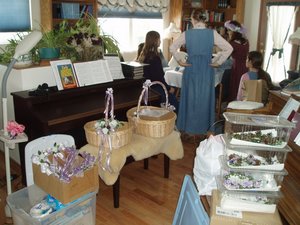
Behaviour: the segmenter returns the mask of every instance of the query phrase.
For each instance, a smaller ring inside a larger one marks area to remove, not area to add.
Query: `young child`
[[[268,90],[273,89],[274,87],[272,83],[270,75],[265,71],[262,68],[263,58],[262,54],[258,51],[252,51],[248,53],[248,54],[246,62],[246,67],[248,68],[248,72],[242,75],[240,82],[237,96],[237,100],[240,101],[245,100],[243,99],[245,88],[244,81],[249,80],[257,80],[261,79],[265,81],[263,87],[262,99],[263,103],[266,103],[268,98]]]

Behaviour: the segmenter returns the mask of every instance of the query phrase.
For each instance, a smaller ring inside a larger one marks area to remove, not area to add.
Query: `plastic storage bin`
[[[7,202],[12,212],[12,216],[14,224],[17,225],[60,225],[64,224],[73,225],[95,225],[96,217],[95,211],[96,203],[96,192],[92,192],[78,199],[73,202],[66,205],[66,207],[52,213],[41,218],[36,218],[32,217],[29,213],[31,208],[43,200],[47,194],[41,189],[35,185],[30,186],[22,189],[9,195],[7,198]]]
[[[232,168],[258,169],[269,170],[280,171],[284,169],[284,164],[288,153],[292,151],[290,147],[287,145],[283,148],[258,147],[250,146],[246,146],[232,145],[225,135],[222,135],[222,138],[226,147],[226,155],[224,159],[228,166]]]
[[[226,158],[223,155],[219,157],[221,166],[220,176],[220,180],[222,184],[227,190],[244,191],[279,191],[283,180],[285,175],[287,175],[287,171],[285,169],[281,171],[261,170],[263,169],[257,170],[246,169],[240,168],[232,168],[228,166]]]
[[[220,198],[221,199],[220,203],[220,207],[223,209],[243,211],[249,212],[270,213],[274,213],[277,205],[279,201],[283,196],[280,191],[276,192],[260,192],[244,191],[240,191],[228,190],[223,186],[218,177],[217,176],[217,181],[218,189],[221,193]]]
[[[295,124],[281,117],[277,116],[268,115],[246,114],[225,112],[223,113],[225,120],[225,136],[229,141],[231,145],[252,146],[261,147],[284,148],[287,144],[292,130],[295,126]]]

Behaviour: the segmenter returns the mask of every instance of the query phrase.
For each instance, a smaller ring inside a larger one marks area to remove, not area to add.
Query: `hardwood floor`
[[[143,161],[138,161],[125,166],[121,171],[120,188],[120,207],[116,209],[113,205],[112,187],[106,185],[100,180],[99,192],[97,196],[96,207],[96,225],[129,225],[167,225],[172,224],[172,222],[184,176],[186,174],[192,175],[195,153],[199,143],[191,142],[193,143],[183,142],[184,148],[184,158],[179,160],[170,161],[170,175],[168,179],[163,177],[163,155],[160,155],[156,158],[149,159],[149,170],[143,170]],[[3,153],[0,153],[1,170],[0,177],[3,178],[5,172],[4,159]],[[22,188],[19,177],[13,184],[13,190]],[[20,175],[20,168],[12,164],[12,173],[16,173]],[[5,190],[6,186],[1,185],[1,189]]]

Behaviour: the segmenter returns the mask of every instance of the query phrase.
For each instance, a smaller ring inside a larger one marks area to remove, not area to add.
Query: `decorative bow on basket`
[[[143,85],[143,89],[139,98],[138,102],[138,106],[131,109],[127,111],[127,117],[129,122],[134,128],[134,132],[137,134],[148,137],[159,138],[164,137],[170,134],[174,130],[175,126],[176,114],[172,111],[175,109],[174,106],[170,105],[168,101],[168,94],[167,90],[165,86],[162,82],[157,81],[151,82],[150,80],[146,80]],[[157,84],[162,86],[164,90],[166,97],[166,102],[160,105],[162,107],[148,106],[148,102],[149,88],[153,85],[157,85]],[[143,98],[145,106],[140,106]]]
[[[111,171],[110,166],[110,161],[112,150],[120,148],[126,145],[131,141],[132,137],[133,129],[128,122],[122,121],[115,119],[114,110],[114,106],[113,89],[109,87],[106,91],[105,102],[105,111],[104,109],[105,118],[95,121],[88,122],[84,126],[87,142],[92,145],[99,147],[99,155],[98,153],[99,161],[99,166],[104,170]],[[103,162],[104,154],[106,154],[105,162]]]

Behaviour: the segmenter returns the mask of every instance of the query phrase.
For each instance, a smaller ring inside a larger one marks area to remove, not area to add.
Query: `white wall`
[[[244,23],[245,28],[246,26],[247,31],[247,35],[250,45],[250,51],[257,50],[258,29],[259,25],[259,18],[261,0],[245,0],[245,4]]]

